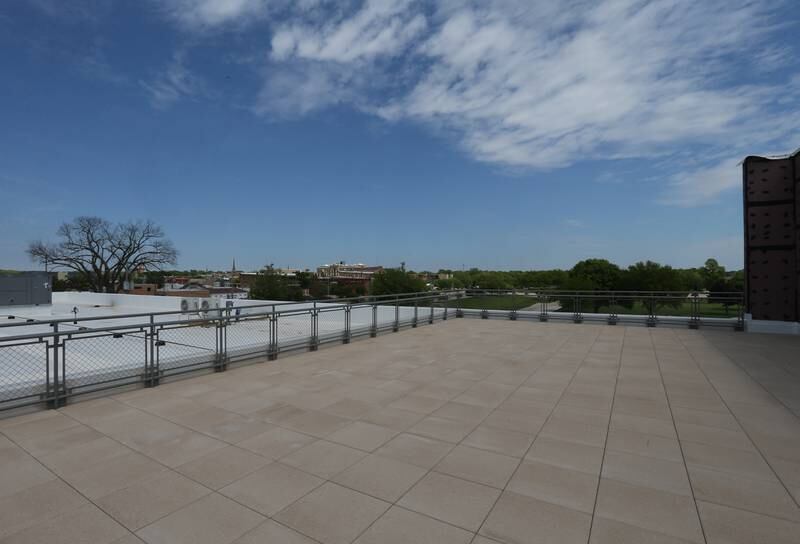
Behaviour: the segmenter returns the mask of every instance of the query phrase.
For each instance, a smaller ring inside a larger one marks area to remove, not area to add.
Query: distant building
[[[360,263],[356,264],[346,264],[341,262],[333,264],[327,264],[317,268],[317,276],[321,279],[333,279],[340,280],[344,279],[361,280],[371,280],[375,274],[384,270],[383,266],[368,266]]]
[[[258,276],[258,272],[239,272],[238,277],[238,283],[240,288],[251,289],[255,284]]]
[[[347,264],[341,261],[340,263],[328,264],[321,266],[317,268],[317,275],[320,280],[345,285],[357,285],[368,290],[374,276],[385,269],[381,266],[368,266],[360,263],[356,264]]]
[[[278,268],[274,269],[274,273],[284,277],[295,277],[304,270],[289,268]]]
[[[209,297],[229,300],[234,299],[245,299],[249,298],[249,290],[235,287],[208,287]]]
[[[126,294],[143,295],[156,295],[158,290],[158,285],[151,283],[145,283],[141,284],[134,284],[132,288],[125,291]]]
[[[163,296],[194,298],[207,298],[211,295],[209,289],[199,286],[186,286],[186,287],[177,289],[165,288],[160,290],[155,294]]]
[[[0,306],[11,306],[30,305],[51,304],[52,294],[52,274],[48,272],[35,272],[6,272],[0,273]]]

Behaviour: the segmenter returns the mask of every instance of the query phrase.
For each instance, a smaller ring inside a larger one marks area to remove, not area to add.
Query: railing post
[[[509,313],[509,319],[512,320],[516,320],[517,318],[516,305],[515,306],[516,296],[516,289],[512,289],[512,295],[511,297],[512,301],[512,305],[511,303],[512,308]]]
[[[462,293],[458,295],[457,294],[456,303],[456,318],[463,318],[464,314],[462,306],[462,297],[463,293]]]
[[[418,323],[418,299],[414,299],[414,313],[412,323],[412,328],[416,328]]]
[[[431,298],[430,303],[429,324],[433,324],[435,320],[435,313],[434,315],[435,309],[435,305],[433,300]]]
[[[52,357],[49,358],[52,363],[52,367],[49,373],[52,379],[47,388],[46,395],[47,407],[55,409],[64,405],[66,398],[62,393],[63,389],[62,386],[66,381],[61,370],[61,365],[63,362],[60,351],[63,346],[59,333],[58,323],[52,324],[54,334],[52,338],[52,345],[48,347],[52,350]]]
[[[145,387],[153,387],[159,385],[159,370],[157,358],[156,341],[156,332],[154,320],[154,317],[151,313],[149,328],[146,335],[147,341],[147,346],[146,348],[149,352],[149,363],[146,369],[146,376]]]
[[[648,317],[646,323],[646,327],[655,327],[657,323],[655,312],[655,295],[652,293],[650,293],[648,309]]]
[[[372,311],[372,322],[370,330],[370,337],[377,337],[377,303],[373,302],[371,307]]]
[[[690,318],[688,326],[691,329],[698,329],[700,324],[699,311],[699,303],[697,293],[693,293],[691,297],[690,304]]]
[[[267,354],[269,360],[273,360],[277,359],[278,353],[278,315],[275,311],[275,305],[272,306],[272,311],[269,317],[270,324],[269,335],[269,342]]]
[[[343,337],[343,344],[349,344],[351,337],[351,305],[347,304],[344,311],[345,313],[345,327]]]
[[[448,316],[448,295],[445,295],[444,298],[443,305],[444,307],[443,320],[447,320]]]
[[[395,316],[394,321],[393,328],[393,332],[398,332],[399,330],[399,297],[397,297],[395,302],[394,311]]]
[[[540,311],[539,318],[540,322],[548,322],[548,296],[549,295],[545,294],[541,297],[542,301],[540,303]]]
[[[318,330],[318,311],[316,307],[316,302],[314,302],[312,310],[310,314],[311,316],[311,334],[310,345],[309,347],[310,351],[317,351],[319,343]]]
[[[573,317],[574,323],[582,323],[583,320],[581,308],[581,298],[579,294],[574,295],[574,313]]]
[[[744,309],[743,305],[742,296],[740,295],[737,301],[737,320],[734,326],[734,331],[744,331]]]
[[[223,316],[221,310],[218,314],[216,325],[217,337],[216,347],[217,345],[216,355],[216,359],[214,367],[215,372],[221,372],[226,370],[227,366],[227,357],[226,334],[225,318]]]
[[[616,325],[618,321],[618,316],[615,310],[615,306],[616,300],[615,293],[612,291],[610,295],[610,302],[608,322],[609,325]]]

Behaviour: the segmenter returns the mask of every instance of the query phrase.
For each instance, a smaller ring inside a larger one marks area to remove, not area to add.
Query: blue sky
[[[473,267],[505,269],[568,267],[582,258],[605,257],[625,265],[645,258],[679,266],[698,266],[711,255],[730,268],[742,266],[741,159],[748,154],[785,154],[800,145],[800,17],[791,2],[641,0],[355,1],[301,0],[71,0],[14,0],[0,4],[0,135],[0,268],[33,268],[24,251],[33,239],[52,239],[59,224],[78,215],[98,215],[112,220],[153,219],[162,225],[180,250],[180,267],[226,268],[234,257],[241,269],[264,265],[306,267],[341,260],[427,269]]]

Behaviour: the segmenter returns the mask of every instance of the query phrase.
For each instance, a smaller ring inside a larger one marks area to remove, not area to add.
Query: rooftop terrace
[[[228,370],[0,420],[0,542],[191,543],[474,543],[795,543],[800,533],[800,338],[717,331],[518,321],[452,319],[437,324]]]

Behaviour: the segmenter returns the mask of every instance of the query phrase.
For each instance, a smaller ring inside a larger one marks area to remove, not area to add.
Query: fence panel
[[[0,410],[37,403],[46,397],[51,383],[49,368],[48,343],[43,340],[33,340],[18,342],[0,343]]]
[[[232,317],[226,321],[226,351],[228,360],[232,362],[260,356],[267,357],[270,339],[270,325],[269,316],[254,316],[252,317]]]
[[[144,381],[146,372],[149,345],[145,332],[141,330],[115,333],[106,333],[86,335],[67,335],[63,340],[63,366],[62,386],[67,396],[120,385]]]
[[[342,306],[333,308],[321,308],[318,313],[318,339],[320,343],[333,341],[344,340],[346,325],[346,310]]]
[[[277,344],[279,350],[295,349],[309,345],[313,334],[311,313],[307,311],[305,312],[296,312],[282,313],[278,314],[277,323]]]
[[[157,330],[156,349],[157,366],[161,374],[166,375],[176,374],[200,367],[209,367],[215,363],[219,348],[218,341],[217,323],[213,320],[206,320],[183,325],[163,327]]]

